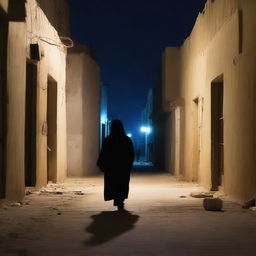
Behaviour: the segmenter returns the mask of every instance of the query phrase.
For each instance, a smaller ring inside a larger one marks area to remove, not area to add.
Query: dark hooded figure
[[[114,200],[114,206],[117,206],[119,210],[124,208],[124,200],[128,198],[129,189],[130,173],[133,164],[134,158],[134,150],[132,142],[130,138],[126,136],[121,120],[114,120],[111,125],[111,130],[110,134],[103,142],[102,148],[98,159],[97,164],[104,173],[104,201]]]

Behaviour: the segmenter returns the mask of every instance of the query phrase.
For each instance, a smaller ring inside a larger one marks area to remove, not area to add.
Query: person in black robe
[[[104,201],[114,200],[114,206],[117,206],[119,210],[124,208],[124,200],[128,198],[129,189],[130,173],[133,164],[134,158],[134,150],[132,142],[130,138],[126,136],[121,120],[115,120],[111,123],[110,134],[103,142],[102,148],[98,159],[97,164],[104,173]]]

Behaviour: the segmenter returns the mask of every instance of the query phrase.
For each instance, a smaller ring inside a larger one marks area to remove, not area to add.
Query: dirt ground
[[[2,205],[0,209],[0,256],[82,256],[86,255],[105,256],[125,255],[170,256],[216,256],[227,255],[238,256],[255,255],[256,237],[256,213],[251,211],[242,209],[240,205],[232,202],[224,197],[224,207],[222,212],[205,211],[202,206],[202,199],[189,197],[191,192],[204,191],[201,187],[195,184],[177,181],[170,174],[142,173],[132,175],[130,187],[130,195],[125,205],[126,211],[117,211],[111,202],[103,202],[103,176],[81,179],[70,179],[60,184],[50,184],[45,188],[27,195],[22,204]]]

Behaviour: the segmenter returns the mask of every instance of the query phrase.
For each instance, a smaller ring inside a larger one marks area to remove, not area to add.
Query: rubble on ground
[[[21,207],[23,205],[19,202],[14,202],[9,205],[12,207]]]
[[[215,192],[193,192],[189,195],[192,197],[197,198],[213,198],[213,196]]]
[[[205,210],[210,211],[221,211],[223,207],[223,201],[219,198],[205,198],[203,201],[203,206]]]
[[[60,191],[54,191],[45,189],[41,189],[39,192],[43,194],[52,194],[63,195],[64,192]]]
[[[255,206],[248,208],[252,211],[255,211],[256,213],[256,206]]]
[[[252,199],[248,201],[243,204],[242,207],[244,209],[250,209],[248,208],[252,207],[256,206],[256,200],[254,199]]]
[[[74,191],[74,194],[77,195],[83,195],[85,194],[81,191]]]

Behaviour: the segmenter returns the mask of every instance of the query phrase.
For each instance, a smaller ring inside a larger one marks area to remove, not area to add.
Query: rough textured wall
[[[27,27],[28,31],[27,42],[27,49],[29,49],[29,43],[38,43],[39,45],[41,55],[41,59],[38,64],[38,93],[37,100],[38,104],[37,111],[37,135],[38,133],[37,142],[37,186],[39,187],[47,183],[47,136],[42,131],[44,123],[47,121],[47,87],[48,75],[57,82],[57,171],[57,181],[63,180],[66,176],[67,163],[66,152],[66,104],[65,95],[66,73],[66,50],[62,45],[57,31],[53,27],[35,0],[27,0]],[[53,43],[57,45],[51,45],[50,43]]]
[[[0,0],[0,6],[7,14],[8,10],[8,6],[9,0]]]
[[[184,166],[180,172],[186,180],[194,180],[195,147],[195,129],[198,129],[200,140],[198,147],[199,151],[198,179],[199,183],[211,189],[211,82],[222,74],[224,78],[224,174],[222,181],[222,187],[226,193],[238,200],[245,200],[256,196],[256,177],[254,160],[256,151],[255,146],[255,101],[255,89],[256,83],[254,70],[256,58],[255,54],[256,38],[254,31],[256,19],[253,14],[256,9],[256,2],[252,0],[217,0],[208,2],[203,13],[199,14],[196,23],[190,36],[181,47],[180,62],[180,75],[178,88],[173,88],[175,99],[169,94],[170,102],[181,99],[184,103],[184,129],[182,133],[183,142],[182,149],[184,160]],[[169,64],[167,73],[171,74],[176,68],[175,62]],[[175,86],[177,79],[172,79],[166,86]],[[201,102],[195,107],[196,100]]]
[[[65,90],[66,68],[66,50],[61,43],[57,32],[50,23],[46,16],[40,8],[35,0],[27,0],[25,8],[27,16],[24,23],[24,12],[17,12],[17,18],[14,11],[9,18],[16,21],[9,22],[8,48],[7,55],[7,93],[8,97],[7,106],[7,140],[6,153],[7,157],[6,162],[6,199],[21,201],[24,195],[25,185],[25,166],[24,162],[25,158],[25,131],[26,87],[26,64],[28,59],[31,63],[30,56],[30,44],[39,44],[41,61],[34,63],[37,68],[37,117],[36,124],[37,128],[36,145],[37,150],[36,155],[37,160],[36,167],[36,186],[40,187],[47,184],[47,135],[42,131],[47,119],[47,100],[48,90],[47,85],[49,76],[57,82],[57,152],[56,181],[62,181],[66,176],[67,163],[66,162],[66,109]],[[3,6],[7,8],[7,1],[1,1],[0,4]],[[18,7],[24,10],[22,3],[18,2]],[[15,9],[15,4],[14,0],[11,7]]]
[[[162,74],[163,86],[162,90],[163,106],[162,106],[164,111],[170,111],[170,108],[172,108],[179,97],[179,93],[180,73],[180,48],[176,47],[166,47],[163,56],[163,70]]]
[[[239,40],[238,33],[238,12],[236,12],[221,28],[215,36],[209,43],[204,52],[196,52],[193,44],[187,44],[182,47],[182,77],[183,77],[181,85],[182,90],[181,94],[185,101],[185,121],[186,127],[184,135],[185,146],[184,150],[185,158],[184,176],[191,179],[191,166],[193,159],[193,154],[191,154],[193,145],[193,117],[194,113],[193,108],[194,103],[193,100],[197,97],[203,97],[204,101],[201,111],[203,111],[202,124],[200,131],[202,137],[201,144],[202,149],[200,157],[199,178],[202,183],[210,187],[211,161],[211,109],[210,105],[211,101],[210,95],[211,89],[211,82],[217,77],[224,73],[225,86],[224,93],[226,95],[228,83],[226,79],[226,74],[230,65],[232,65],[232,59],[238,55]],[[228,93],[232,94],[232,90]],[[200,35],[197,39],[200,40]]]
[[[66,0],[37,0],[38,3],[40,7],[43,11],[47,17],[52,26],[57,30],[60,36],[66,36],[70,35],[69,13],[69,8],[68,1]]]
[[[255,138],[256,120],[255,112],[256,104],[256,76],[255,69],[256,57],[255,53],[256,47],[256,37],[254,32],[256,23],[255,13],[256,7],[256,2],[252,0],[243,1],[241,0],[239,3],[241,22],[240,31],[241,34],[240,39],[240,54],[233,59],[233,65],[230,65],[230,74],[227,74],[227,78],[234,94],[232,96],[227,91],[226,98],[227,105],[226,112],[226,116],[229,117],[230,123],[225,132],[225,136],[229,139],[229,143],[230,149],[227,153],[227,158],[230,159],[229,164],[227,168],[229,176],[225,177],[225,184],[226,190],[236,198],[246,200],[249,198],[255,198],[256,194],[256,177],[255,166],[256,142]]]
[[[24,176],[25,178],[24,169],[24,145],[25,123],[25,90],[26,68],[26,42],[25,38],[26,30],[26,24],[22,22],[9,22],[9,29],[7,67],[7,92],[8,96],[7,111],[7,142],[6,153],[7,157],[6,164],[6,198],[9,200],[21,200],[24,195]],[[17,42],[19,43],[19,47],[17,47]]]
[[[100,123],[99,119],[100,95],[100,78],[99,67],[95,61],[88,53],[88,48],[85,46],[77,46],[68,53],[67,80],[67,111],[68,153],[68,175],[73,176],[80,177],[97,173],[98,169],[96,163],[99,152],[99,131]]]

